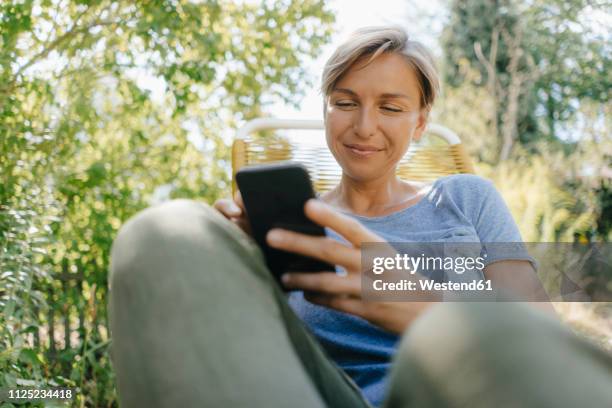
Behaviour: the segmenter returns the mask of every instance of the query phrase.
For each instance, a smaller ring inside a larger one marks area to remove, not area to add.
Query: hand
[[[398,334],[402,333],[410,324],[430,303],[426,302],[364,302],[361,297],[361,243],[366,242],[387,242],[363,226],[356,220],[338,212],[329,206],[318,200],[310,199],[305,206],[306,216],[321,226],[330,228],[345,238],[348,245],[328,237],[312,236],[282,229],[272,229],[267,236],[267,243],[275,248],[316,258],[332,264],[342,266],[348,273],[342,276],[333,271],[314,273],[299,273],[299,271],[284,274],[282,278],[284,285],[288,288],[303,290],[308,301],[361,317],[378,326]]]
[[[224,217],[233,222],[246,233],[252,236],[252,232],[241,195],[239,191],[237,191],[233,199],[219,199],[214,203],[213,207],[221,213]]]

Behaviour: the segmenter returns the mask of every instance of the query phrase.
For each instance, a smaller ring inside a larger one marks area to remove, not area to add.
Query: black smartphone
[[[307,218],[304,212],[304,206],[307,200],[315,197],[314,192],[307,169],[301,164],[290,162],[277,163],[245,167],[238,171],[235,178],[243,200],[254,238],[263,250],[268,267],[280,285],[280,277],[285,271],[306,272],[335,271],[334,266],[316,259],[272,248],[267,245],[265,237],[269,230],[273,228],[280,228],[317,236],[325,236],[325,229]]]

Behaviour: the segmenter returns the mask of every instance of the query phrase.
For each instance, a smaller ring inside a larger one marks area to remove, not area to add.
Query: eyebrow
[[[404,98],[409,100],[413,99],[409,96],[405,94],[397,93],[384,93],[380,95],[383,98]],[[354,96],[358,96],[353,90],[346,88],[335,88],[334,87],[333,92],[339,92],[348,94]]]

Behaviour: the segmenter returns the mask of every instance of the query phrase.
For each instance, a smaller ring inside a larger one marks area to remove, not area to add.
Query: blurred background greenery
[[[137,211],[166,198],[187,197],[211,202],[229,194],[230,135],[246,120],[269,113],[274,100],[298,107],[304,91],[315,83],[319,72],[307,72],[305,61],[314,59],[333,38],[336,15],[326,2],[317,0],[252,2],[216,1],[7,0],[0,4],[0,331],[0,385],[66,385],[80,388],[76,406],[117,406],[110,356],[110,343],[106,307],[110,244],[123,222]],[[449,0],[443,3],[447,15],[439,42],[443,52],[438,62],[444,73],[444,93],[433,113],[433,120],[457,131],[477,164],[478,173],[493,180],[509,204],[526,241],[609,241],[612,236],[612,139],[610,135],[611,35],[591,19],[610,21],[611,7],[607,2],[580,0]],[[570,305],[561,305],[569,319],[606,347],[611,345],[610,309],[602,305],[585,313]],[[157,83],[156,92],[145,84]]]

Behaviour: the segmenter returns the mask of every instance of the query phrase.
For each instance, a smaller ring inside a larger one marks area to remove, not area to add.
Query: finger
[[[293,272],[283,274],[281,278],[285,287],[292,289],[298,289],[306,291],[312,291],[324,294],[333,295],[343,295],[359,297],[361,292],[361,282],[360,277],[355,275],[343,276],[333,272],[317,272],[315,273]]]
[[[376,234],[370,231],[355,219],[341,213],[319,200],[311,199],[305,203],[305,214],[316,223],[322,226],[330,228],[338,233],[355,246],[360,247],[362,242],[384,242],[384,240]]]
[[[252,235],[252,230],[249,221],[244,217],[238,217],[236,218],[234,217],[230,219],[232,221],[238,225],[243,231],[250,235]]]
[[[358,249],[343,244],[334,239],[327,237],[309,235],[283,229],[274,228],[268,232],[266,239],[268,244],[277,249],[304,255],[328,262],[335,265],[340,265],[351,270],[359,270],[361,266],[361,256]]]
[[[334,309],[343,312],[348,313],[360,317],[365,318],[366,314],[366,306],[359,298],[337,295],[330,295],[308,292],[310,293],[304,293],[304,298],[309,302]]]
[[[241,209],[233,200],[227,199],[219,199],[214,203],[213,207],[216,209],[228,218],[233,217],[239,217],[242,213]]]

